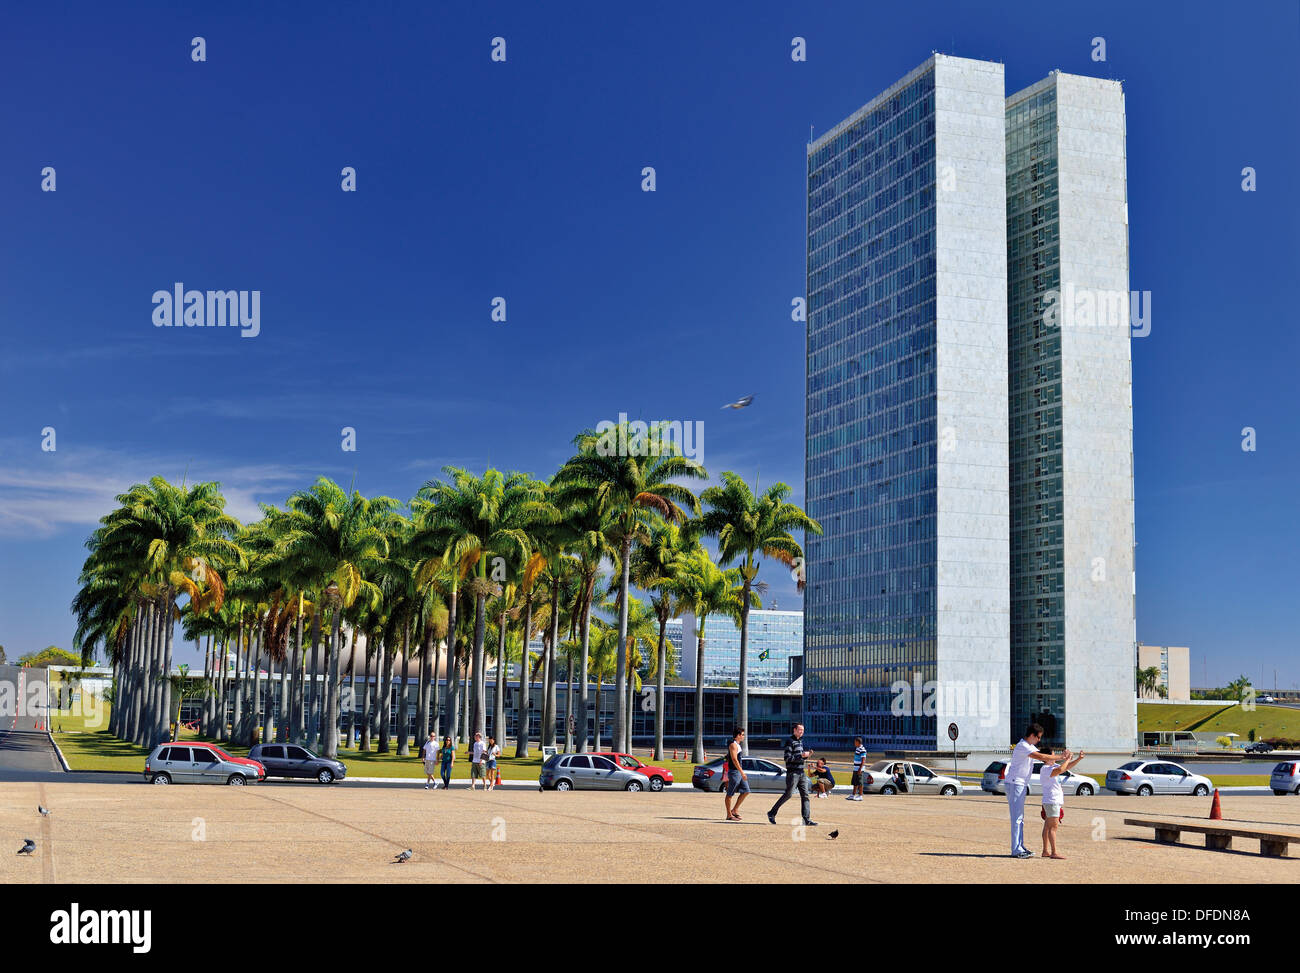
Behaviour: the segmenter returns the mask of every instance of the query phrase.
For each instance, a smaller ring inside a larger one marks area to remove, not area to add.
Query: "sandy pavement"
[[[742,808],[743,822],[724,822],[721,798],[675,787],[660,794],[615,792],[541,793],[529,789],[481,792],[272,783],[246,787],[126,784],[17,783],[0,786],[0,883],[448,882],[1063,882],[1295,883],[1300,881],[1300,842],[1291,846],[1289,859],[1262,859],[1257,842],[1238,839],[1232,852],[1206,851],[1201,836],[1185,834],[1181,847],[1157,845],[1150,830],[1124,826],[1124,816],[1206,818],[1210,800],[1190,797],[1122,798],[1107,794],[1069,800],[1061,845],[1065,861],[1009,859],[1006,801],[976,792],[953,798],[870,795],[858,804],[838,796],[811,802],[819,826],[802,831],[790,825],[798,812],[797,798],[783,807],[778,827],[765,821],[772,795],[753,794]],[[1300,836],[1300,799],[1262,796],[1224,798],[1225,819],[1280,826]],[[1038,805],[1026,808],[1030,850],[1040,849]],[[38,840],[38,852],[30,858],[14,855],[25,836]],[[388,864],[393,855],[409,846],[415,856],[406,864]],[[54,810],[46,819],[35,813],[38,802]]]

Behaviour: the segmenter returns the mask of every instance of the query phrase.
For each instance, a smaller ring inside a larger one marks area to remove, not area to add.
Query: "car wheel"
[[[1286,796],[1288,792],[1284,790],[1274,788],[1272,793],[1276,796]]]
[[[1086,784],[1078,787],[1076,793],[1077,795],[1086,797],[1091,796],[1094,792],[1092,787]]]
[[[896,794],[896,788],[890,785],[886,785],[881,787],[881,795],[892,795]]]
[[[167,785],[171,783],[169,775],[165,773],[160,773],[153,776],[150,783],[157,785]]]
[[[318,782],[322,784],[331,784],[334,780],[334,774],[327,768],[322,768],[317,775]]]
[[[1208,795],[1209,791],[1208,786],[1201,784],[1196,786],[1193,792],[1193,795],[1199,797],[1203,797]]]
[[[641,792],[644,788],[642,784],[639,780],[631,780],[625,785],[625,790],[631,792]]]
[[[227,781],[227,784],[233,786],[244,786],[247,782],[245,777],[240,774],[231,774]]]
[[[1139,786],[1136,792],[1138,796],[1147,797],[1152,796],[1153,792],[1153,788],[1149,785],[1144,784]]]
[[[556,782],[555,789],[558,791],[568,791],[572,790],[572,782],[566,779],[561,779]]]
[[[661,792],[665,786],[662,778],[658,776],[654,776],[650,778],[649,789],[653,792]]]
[[[1297,796],[1300,796],[1300,785],[1298,785],[1296,789],[1293,793]]]

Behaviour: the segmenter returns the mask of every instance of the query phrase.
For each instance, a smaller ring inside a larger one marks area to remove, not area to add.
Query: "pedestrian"
[[[451,736],[447,735],[444,739],[440,754],[442,780],[444,789],[449,789],[451,774],[455,759],[455,749]]]
[[[1040,771],[1040,779],[1042,799],[1043,831],[1043,858],[1064,860],[1065,856],[1057,853],[1056,840],[1058,827],[1064,816],[1064,792],[1059,776],[1077,765],[1084,756],[1082,750],[1076,757],[1067,748],[1059,765],[1044,763]],[[1041,751],[1049,754],[1053,753],[1051,746],[1043,745]]]
[[[813,784],[817,797],[823,799],[827,798],[835,785],[835,780],[828,767],[824,758],[819,758],[815,767]]]
[[[724,761],[725,776],[724,781],[724,805],[727,820],[741,820],[738,810],[750,790],[746,774],[741,763],[745,733],[744,728],[736,727]]]
[[[437,743],[431,731],[420,749],[419,755],[423,763],[426,774],[426,780],[425,789],[436,789],[435,774],[438,768],[437,753]]]
[[[1005,784],[1011,823],[1011,856],[1020,859],[1033,858],[1033,853],[1024,847],[1024,806],[1033,762],[1037,760],[1045,764],[1054,764],[1060,759],[1050,753],[1042,753],[1037,749],[1044,732],[1043,727],[1035,722],[1027,727],[1023,738],[1016,745],[1006,769]]]
[[[488,739],[488,745],[485,753],[485,757],[487,768],[487,789],[491,790],[495,787],[498,763],[498,759],[502,751],[500,747],[496,744],[495,738],[490,736]]]
[[[810,783],[805,770],[806,759],[815,751],[803,747],[801,739],[804,734],[804,725],[795,723],[784,749],[784,756],[786,767],[786,782],[784,792],[767,814],[770,824],[777,824],[776,815],[784,803],[789,800],[797,788],[800,795],[802,819],[805,826],[816,826],[817,823],[810,818]]]
[[[892,777],[897,793],[902,794],[909,793],[907,766],[905,763],[899,762],[894,765]]]
[[[862,771],[865,760],[866,750],[861,737],[854,737],[855,747],[853,757],[853,768],[851,777],[852,793],[846,799],[852,801],[861,801],[863,792],[862,787]]]
[[[471,763],[471,790],[477,790],[479,781],[483,779],[485,745],[480,732],[475,732],[470,751]]]

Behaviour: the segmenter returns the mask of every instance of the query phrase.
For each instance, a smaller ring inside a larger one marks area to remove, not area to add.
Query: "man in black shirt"
[[[805,761],[814,751],[803,747],[801,740],[804,733],[803,724],[795,724],[792,728],[792,734],[783,750],[786,767],[786,786],[783,794],[776,802],[768,813],[769,823],[776,824],[776,814],[785,802],[790,799],[797,786],[800,794],[802,818],[805,826],[816,826],[816,822],[811,820],[809,799],[810,783],[805,771]]]

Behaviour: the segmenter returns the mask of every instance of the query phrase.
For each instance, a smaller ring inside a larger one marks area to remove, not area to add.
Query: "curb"
[[[71,772],[71,769],[66,760],[59,746],[55,741],[51,732],[47,730],[46,734],[57,755],[59,761],[61,765],[63,772]]]

